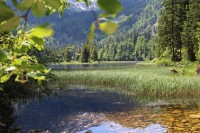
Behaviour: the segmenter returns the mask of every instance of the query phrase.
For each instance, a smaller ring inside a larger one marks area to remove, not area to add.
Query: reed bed
[[[108,89],[113,90],[119,92],[125,92],[132,95],[140,95],[163,96],[181,96],[196,95],[200,95],[200,77],[198,76],[183,75],[177,74],[172,73],[168,67],[159,67],[155,65],[149,64],[144,65],[136,65],[131,68],[112,69],[94,70],[83,70],[63,71],[65,70],[53,71],[53,72],[58,78],[58,84],[62,86],[69,85],[81,85],[91,87],[98,87],[102,89]]]

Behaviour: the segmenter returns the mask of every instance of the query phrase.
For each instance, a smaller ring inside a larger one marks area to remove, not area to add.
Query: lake
[[[94,89],[88,89],[84,87],[73,86],[63,90],[57,90],[50,95],[32,99],[27,101],[19,100],[12,104],[14,110],[10,112],[10,117],[9,114],[8,109],[2,110],[0,112],[3,117],[3,120],[8,121],[12,120],[11,125],[8,127],[14,131],[19,131],[25,133],[29,131],[49,131],[53,133],[154,133],[177,132],[200,132],[200,112],[198,102],[194,101],[186,102],[186,99],[164,100],[155,99],[154,101],[148,100],[142,103],[140,99],[125,95],[112,92],[98,91]],[[6,125],[2,126],[0,131],[5,131]],[[5,121],[1,121],[3,125]]]
[[[90,69],[88,70],[93,69],[111,69],[118,68],[131,67],[137,63],[139,63],[139,61],[118,61],[120,62],[114,61],[116,62],[105,62],[99,63],[83,64],[67,64],[63,65],[63,64],[58,65],[60,64],[56,65],[49,65],[48,68],[50,68],[54,70],[86,70]]]
[[[118,91],[112,92],[102,88],[91,88],[80,86],[72,86],[68,85],[61,88],[55,88],[55,90],[47,91],[43,94],[33,95],[28,95],[21,93],[17,94],[18,89],[12,90],[11,94],[7,96],[0,93],[0,133],[14,132],[15,133],[25,133],[29,132],[31,133],[46,132],[48,131],[52,133],[147,133],[184,132],[200,132],[200,101],[199,97],[170,97],[151,97],[144,95],[143,97],[139,97],[132,95],[116,93]],[[52,69],[79,70],[80,69],[111,69],[128,67],[134,67],[137,62],[114,62],[109,63],[74,65],[59,65],[51,66]],[[34,88],[36,91],[38,88]]]

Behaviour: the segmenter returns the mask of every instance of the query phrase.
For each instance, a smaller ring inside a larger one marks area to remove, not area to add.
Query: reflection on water
[[[101,69],[118,68],[131,67],[137,63],[136,61],[121,61],[119,62],[104,63],[92,64],[74,64],[58,65],[50,65],[49,68],[56,70],[78,70],[93,69]]]
[[[75,89],[68,92],[62,92],[55,96],[50,96],[41,100],[33,102],[25,106],[23,110],[19,114],[14,126],[18,126],[18,125],[22,126],[24,132],[27,132],[32,129],[49,130],[54,133],[58,133],[66,129],[70,132],[74,132],[84,129],[87,125],[91,123],[97,119],[96,123],[103,122],[103,115],[99,114],[107,112],[113,113],[112,112],[124,111],[130,108],[133,108],[137,106],[137,103],[133,102],[125,96],[120,95],[115,93],[97,92],[92,92],[88,90],[79,89]],[[85,112],[94,112],[94,114],[85,115]]]
[[[33,100],[29,103],[25,105],[20,110],[13,111],[17,117],[10,123],[13,123],[11,128],[19,127],[26,133],[30,130],[35,129],[39,129],[40,131],[44,131],[48,130],[54,133],[86,133],[99,133],[142,133],[146,132],[150,133],[179,132],[200,132],[200,112],[199,108],[196,104],[188,105],[180,105],[176,103],[172,104],[166,101],[159,100],[156,102],[150,102],[144,105],[139,105],[139,102],[135,101],[131,98],[127,96],[109,92],[104,92],[94,91],[72,87],[74,88],[66,91],[60,91],[55,93],[50,96],[47,96],[37,100]],[[4,110],[4,114],[6,114],[6,110]]]
[[[149,126],[148,126],[145,128],[136,128],[136,129],[124,127],[122,125],[114,123],[115,122],[106,122],[102,123],[98,126],[90,128],[90,129],[79,132],[77,133],[83,133],[90,132],[90,131],[94,133],[162,133],[167,132],[167,129],[162,127],[160,124],[153,124]]]

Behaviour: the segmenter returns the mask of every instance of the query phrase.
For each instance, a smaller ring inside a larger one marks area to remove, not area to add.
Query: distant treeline
[[[200,58],[200,46],[199,48],[200,40],[200,0],[149,0],[147,1],[135,1],[138,7],[133,4],[133,8],[128,7],[123,13],[127,15],[133,14],[133,18],[125,23],[122,23],[120,28],[115,34],[107,36],[102,35],[97,32],[96,36],[95,45],[87,46],[82,42],[77,42],[69,43],[58,48],[49,48],[56,52],[57,52],[56,57],[57,61],[69,61],[74,60],[84,62],[99,60],[108,61],[150,60],[155,58],[162,59],[169,59],[173,61],[177,61],[186,60],[195,61]],[[75,29],[72,31],[76,31]]]

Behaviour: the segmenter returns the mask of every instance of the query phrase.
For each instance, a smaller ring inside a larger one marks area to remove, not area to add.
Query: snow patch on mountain
[[[90,9],[95,10],[99,9],[98,8],[96,4],[96,0],[91,0],[92,4],[91,4],[89,9],[84,2],[78,2],[75,0],[70,0],[66,1],[70,4],[70,8],[68,8],[72,11],[78,12],[85,11],[90,11]]]

